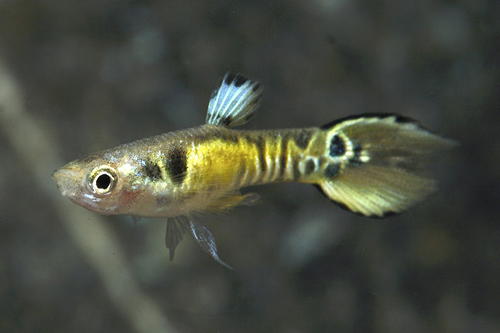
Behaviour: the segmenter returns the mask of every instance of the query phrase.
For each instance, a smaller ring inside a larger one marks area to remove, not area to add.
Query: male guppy
[[[353,212],[372,217],[381,217],[402,211],[420,201],[435,189],[435,181],[422,176],[423,162],[434,152],[452,146],[453,142],[429,132],[410,119],[394,114],[365,114],[344,118],[317,128],[241,131],[230,129],[246,122],[253,117],[262,94],[259,84],[240,75],[226,74],[220,85],[213,93],[209,103],[206,124],[199,127],[163,134],[106,150],[72,162],[54,172],[53,176],[61,193],[76,203],[97,213],[108,215],[126,214],[136,217],[167,217],[166,245],[173,260],[175,249],[186,231],[190,232],[203,250],[219,262],[227,266],[219,257],[213,236],[198,219],[202,214],[225,211],[239,205],[250,205],[260,197],[254,193],[240,194],[239,189],[246,186],[279,182],[298,182],[314,184],[332,201]]]

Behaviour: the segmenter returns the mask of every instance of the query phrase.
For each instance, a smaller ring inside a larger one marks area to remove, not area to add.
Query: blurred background
[[[121,0],[6,0],[0,1],[0,214],[0,332],[500,332],[500,234],[498,200],[500,196],[499,141],[500,2],[496,1],[297,0],[293,1]],[[261,82],[266,91],[257,117],[243,128],[254,129],[317,126],[348,115],[366,112],[394,112],[417,119],[427,128],[459,141],[461,146],[440,156],[432,172],[440,182],[440,190],[425,202],[399,216],[384,220],[370,220],[337,208],[311,186],[296,184],[267,185],[250,189],[264,198],[259,206],[239,208],[212,219],[207,225],[216,238],[221,258],[236,269],[232,272],[209,258],[188,235],[178,248],[171,263],[164,245],[165,220],[143,219],[135,225],[130,217],[98,217],[60,196],[49,174],[65,163],[93,152],[144,137],[203,124],[210,93],[226,71],[238,72]]]

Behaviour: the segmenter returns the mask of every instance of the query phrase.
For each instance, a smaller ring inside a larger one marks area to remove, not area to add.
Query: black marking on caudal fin
[[[258,82],[250,80],[241,75],[237,74],[227,73],[223,79],[219,87],[212,93],[208,108],[206,120],[207,124],[229,127],[241,125],[250,120],[253,116],[257,108],[262,95],[262,91]]]
[[[173,147],[168,151],[165,166],[168,173],[174,183],[179,184],[183,182],[186,175],[187,169],[187,159],[186,152],[183,148],[179,147]]]
[[[325,169],[325,177],[329,179],[333,179],[335,177],[339,174],[341,168],[339,163],[331,163],[327,165]]]
[[[309,158],[306,162],[304,171],[304,175],[307,176],[311,175],[316,169],[317,166],[315,161],[313,158]]]
[[[360,165],[363,163],[361,159],[362,150],[362,146],[359,144],[355,144],[353,147],[353,156],[349,159],[349,163],[352,165]]]
[[[331,141],[330,146],[330,156],[333,157],[339,157],[344,155],[346,151],[344,140],[338,135],[334,135]]]
[[[324,179],[317,182],[322,191],[329,199],[353,212],[372,217],[383,217],[401,212],[420,202],[436,189],[435,183],[432,179],[425,177],[425,162],[437,152],[452,147],[455,142],[443,138],[426,130],[408,118],[391,114],[366,114],[341,119],[324,126],[329,141],[324,154],[333,159],[325,168]]]
[[[375,118],[382,119],[392,117],[394,117],[396,123],[413,123],[417,124],[419,123],[412,118],[396,114],[388,113],[361,113],[363,114],[352,115],[337,119],[324,125],[320,127],[320,129],[327,130],[332,128],[338,124],[350,120],[355,120],[365,118]]]

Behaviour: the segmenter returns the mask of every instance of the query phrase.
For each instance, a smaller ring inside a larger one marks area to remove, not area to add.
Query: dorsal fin
[[[209,104],[206,120],[206,124],[231,127],[244,124],[252,118],[262,95],[262,91],[258,82],[250,80],[238,74],[227,73],[224,77],[219,87],[213,91]]]

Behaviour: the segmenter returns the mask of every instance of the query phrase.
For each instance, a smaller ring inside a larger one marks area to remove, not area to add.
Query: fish
[[[238,206],[256,204],[260,197],[255,193],[241,193],[241,188],[256,185],[285,182],[300,182],[314,185],[330,200],[344,209],[364,216],[379,218],[400,213],[420,202],[436,190],[436,181],[425,174],[427,162],[435,153],[455,145],[454,141],[433,133],[408,117],[389,113],[370,113],[347,116],[318,127],[271,130],[238,130],[232,129],[247,122],[254,117],[262,96],[261,84],[238,74],[227,73],[210,97],[205,125],[162,134],[98,152],[69,163],[53,172],[52,176],[61,194],[77,204],[97,213],[105,215],[130,215],[135,219],[143,217],[167,217],[165,242],[172,261],[176,248],[186,233],[190,233],[204,252],[226,267],[232,268],[220,259],[214,237],[203,223],[204,216],[227,211]]]

